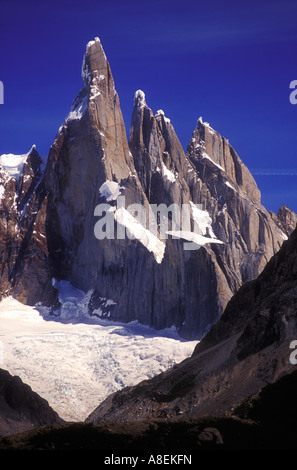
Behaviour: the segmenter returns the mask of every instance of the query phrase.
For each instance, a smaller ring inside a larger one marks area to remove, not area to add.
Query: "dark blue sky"
[[[5,101],[0,107],[0,153],[26,153],[34,143],[41,155],[47,155],[59,127],[69,112],[72,101],[82,86],[81,65],[87,42],[99,36],[111,66],[128,133],[132,110],[134,92],[139,88],[145,92],[148,105],[154,110],[163,109],[173,125],[185,150],[200,116],[229,140],[244,162],[254,173],[262,194],[262,201],[266,208],[276,211],[284,202],[297,212],[297,106],[289,103],[290,82],[297,79],[297,0],[202,1],[184,0],[117,1],[113,0],[66,0],[46,2],[36,1],[0,0],[0,80],[4,83]]]

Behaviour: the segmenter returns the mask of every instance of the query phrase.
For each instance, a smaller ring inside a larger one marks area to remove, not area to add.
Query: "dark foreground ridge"
[[[275,383],[267,386],[258,394],[246,400],[231,413],[221,417],[213,416],[202,416],[198,418],[186,420],[148,420],[131,423],[114,422],[97,424],[87,423],[72,423],[40,427],[33,430],[0,439],[0,450],[96,450],[106,454],[113,452],[121,453],[131,451],[138,453],[147,452],[151,453],[155,451],[178,454],[211,450],[236,450],[295,449],[297,434],[296,426],[297,404],[295,399],[297,391],[297,369]]]
[[[35,392],[17,376],[13,376],[7,371],[0,369],[0,436],[20,432],[38,426],[45,424],[54,424],[63,423],[63,421],[53,409],[51,408],[46,400],[42,398]]]

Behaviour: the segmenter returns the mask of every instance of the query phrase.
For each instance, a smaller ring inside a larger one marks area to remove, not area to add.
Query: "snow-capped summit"
[[[170,119],[166,117],[164,111],[160,109],[160,110],[157,111],[155,115],[156,119],[161,118],[163,117],[165,121],[165,122],[169,124],[170,123]]]
[[[87,53],[88,49],[96,43],[100,43],[101,45],[101,42],[99,38],[100,37],[95,37],[95,39],[94,40],[90,40],[87,44],[86,47],[86,51]]]
[[[138,90],[135,92],[134,99],[134,105],[137,106],[141,107],[146,106],[145,95],[145,94],[142,90]]]

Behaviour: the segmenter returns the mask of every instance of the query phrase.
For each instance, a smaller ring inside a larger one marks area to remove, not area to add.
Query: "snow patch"
[[[85,97],[79,97],[75,99],[71,108],[70,112],[66,119],[66,123],[67,121],[76,120],[80,120],[82,117],[87,108],[88,102],[88,96],[83,96]]]
[[[173,172],[170,171],[162,161],[162,176],[166,178],[166,179],[172,183],[176,181],[176,177]]]
[[[95,317],[105,318],[105,317],[109,318],[111,314],[112,307],[117,304],[115,302],[109,299],[103,298],[102,298],[98,301],[99,305],[99,306],[91,312],[92,317],[97,316]]]
[[[90,100],[94,100],[97,97],[101,95],[101,92],[99,91],[97,86],[91,86],[90,89]]]
[[[69,281],[52,279],[52,284],[58,291],[58,298],[60,305],[53,313],[59,318],[59,321],[68,322],[88,322],[91,320],[96,322],[96,317],[110,316],[111,307],[117,304],[113,300],[104,298],[97,299],[101,307],[93,310],[88,309],[93,290],[90,290],[86,293],[72,286],[72,285]],[[47,310],[39,306],[39,309],[48,316]]]
[[[158,263],[161,263],[164,256],[165,248],[165,244],[160,240],[149,230],[144,227],[136,218],[131,215],[129,211],[124,208],[120,208],[115,211],[115,218],[117,222],[124,226],[127,230],[130,238],[134,238],[138,240],[145,246],[147,250],[153,253],[155,258]]]
[[[284,241],[285,239],[285,241],[288,240],[288,237],[284,232],[280,231],[282,232],[280,234]]]
[[[203,125],[208,128],[209,133],[214,134],[215,134],[215,130],[212,128],[208,122],[203,122],[203,121],[202,117],[199,117],[198,119],[198,123],[202,124]]]
[[[166,233],[175,237],[175,238],[179,238],[195,243],[199,247],[210,243],[223,244],[225,243],[218,239],[217,239],[213,231],[212,226],[212,220],[208,212],[208,211],[200,209],[197,205],[190,201],[191,210],[193,219],[195,224],[194,231],[180,230],[171,231],[167,231]]]
[[[87,294],[75,288],[67,281],[58,281],[55,279],[53,279],[52,284],[59,292],[58,297],[60,304],[60,306],[56,313],[62,321],[75,320],[80,320],[88,314],[88,306],[90,298],[92,291],[89,291]]]
[[[210,160],[213,164],[221,170],[225,172],[224,168],[217,163],[213,161],[213,159],[205,152],[202,153],[202,158],[205,159],[206,159]]]
[[[121,190],[125,188],[118,183],[113,181],[108,180],[103,183],[99,189],[100,195],[104,197],[108,202],[116,200],[120,195],[121,194]]]
[[[92,100],[101,95],[100,87],[102,82],[106,79],[105,75],[95,75],[99,72],[97,71],[93,71],[93,74],[95,74],[90,81],[90,100]]]
[[[0,156],[0,165],[9,175],[9,176],[14,178],[18,181],[22,173],[23,169],[23,167],[28,157],[32,151],[37,146],[33,145],[30,150],[27,154],[18,155],[12,154],[4,154]]]
[[[190,204],[193,216],[194,221],[199,227],[202,233],[202,235],[206,235],[207,234],[212,238],[216,238],[212,228],[212,220],[208,212],[208,211],[200,209],[200,208],[191,201],[190,200]]]
[[[155,115],[156,120],[157,119],[161,117],[163,117],[166,123],[170,124],[170,119],[166,117],[164,111],[160,109],[160,111],[159,109]]]
[[[235,192],[238,193],[238,192],[227,180],[225,183],[226,187],[227,186]]]
[[[141,90],[137,90],[135,93],[134,98],[134,103],[135,107],[136,105],[140,108],[145,107],[146,105],[145,97],[145,93]]]
[[[97,43],[100,43],[101,45],[100,39],[97,37],[95,37],[95,39],[88,42],[86,46],[86,53],[90,47]]]
[[[199,246],[202,246],[210,243],[223,244],[225,243],[218,239],[205,237],[203,235],[197,234],[198,233],[182,230],[180,231],[167,231],[166,233],[175,237],[178,238],[184,239],[190,242],[192,242]]]

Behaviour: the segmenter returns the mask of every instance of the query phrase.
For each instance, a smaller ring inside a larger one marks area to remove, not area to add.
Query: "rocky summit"
[[[126,131],[112,73],[100,40],[96,38],[87,44],[82,66],[82,88],[73,102],[68,116],[60,128],[52,145],[44,168],[35,148],[18,160],[17,173],[9,165],[7,156],[0,156],[0,195],[1,267],[0,296],[12,295],[21,302],[31,305],[39,303],[51,306],[54,314],[59,315],[59,294],[54,280],[65,280],[89,295],[88,314],[123,322],[135,320],[158,329],[173,326],[185,339],[200,339],[221,316],[229,300],[245,282],[255,279],[292,231],[297,216],[287,208],[276,214],[269,212],[261,205],[260,192],[251,174],[229,142],[200,118],[185,153],[169,119],[162,110],[152,111],[147,104],[145,94],[141,89],[135,92],[129,140]],[[179,213],[182,227],[171,214],[177,208],[186,210]],[[147,220],[153,220],[153,227],[147,225]]]

